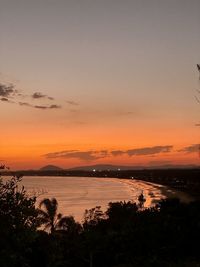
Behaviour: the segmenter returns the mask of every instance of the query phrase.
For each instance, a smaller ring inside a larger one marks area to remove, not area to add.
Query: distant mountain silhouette
[[[199,168],[200,166],[198,165],[193,164],[183,165],[167,164],[165,165],[160,165],[150,166],[146,168],[149,169],[188,169]]]
[[[115,165],[111,165],[107,164],[107,165],[102,164],[98,164],[96,165],[84,166],[80,166],[68,169],[68,170],[73,171],[77,171],[81,170],[86,171],[104,171],[127,170],[133,170],[152,169],[184,169],[193,168],[197,168],[200,166],[194,165],[176,165],[170,164],[164,165],[146,166],[133,166]]]
[[[96,170],[97,171],[107,171],[111,170],[109,171],[122,170],[130,170],[143,169],[147,167],[141,166],[128,166],[120,165],[100,164],[96,164],[98,165],[82,166],[71,168],[68,170],[79,170],[92,171]]]
[[[43,167],[39,170],[44,171],[56,171],[63,170],[63,169],[57,166],[53,165],[47,165]]]
[[[45,166],[40,169],[42,171],[59,171],[63,170],[74,171],[110,171],[129,170],[142,170],[147,169],[145,170],[158,169],[186,169],[199,168],[200,166],[196,165],[176,165],[171,164],[161,165],[141,166],[130,166],[120,165],[102,164],[96,164],[98,165],[81,166],[70,168],[61,168],[57,166],[53,165],[49,165]]]

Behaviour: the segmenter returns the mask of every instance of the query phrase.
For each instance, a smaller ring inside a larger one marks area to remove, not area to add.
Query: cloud
[[[104,157],[108,156],[108,151],[106,150],[102,150],[100,151],[96,151],[96,153],[98,153],[102,156],[106,156]]]
[[[132,156],[140,156],[153,155],[161,153],[167,153],[171,151],[173,147],[173,146],[169,145],[171,146],[166,145],[168,146],[160,146],[146,147],[134,149],[124,150],[125,151],[119,150],[114,150],[110,152],[113,156],[120,156],[124,154],[125,154],[131,157]]]
[[[47,96],[39,92],[36,92],[32,94],[32,98],[36,99],[40,98],[44,98]]]
[[[171,151],[173,147],[174,146],[168,145],[170,146],[159,146],[147,147],[135,149],[131,149],[126,151],[126,152],[129,156],[133,156],[136,155],[134,156],[147,155],[152,155],[162,153],[167,153]]]
[[[10,98],[2,97],[0,100],[0,101],[8,103],[15,103],[15,102],[9,99]]]
[[[178,152],[179,152],[194,153],[199,151],[200,145],[200,144],[193,144],[193,145],[182,148],[184,149],[178,150]]]
[[[41,93],[42,92],[36,92],[32,94],[32,98],[35,99],[37,99],[46,98],[50,100],[54,100],[54,98]]]
[[[102,158],[104,158],[108,156],[108,152],[107,150],[95,151],[91,150],[87,151],[71,150],[67,150],[65,151],[55,152],[46,154],[44,155],[45,157],[50,159],[51,158],[74,158],[86,161],[90,161],[95,160]]]
[[[49,107],[40,105],[34,105],[36,106],[31,106],[37,109],[47,109]]]
[[[43,156],[50,159],[53,158],[76,158],[81,160],[90,161],[108,157],[113,156],[120,156],[124,154],[130,156],[130,157],[134,155],[136,156],[145,155],[152,155],[160,153],[165,153],[170,152],[173,147],[174,146],[157,146],[153,147],[148,147],[136,149],[126,150],[125,151],[119,150],[107,151],[109,150],[90,150],[86,151],[74,150],[68,150],[50,153],[48,153],[44,155]]]
[[[27,102],[19,102],[17,103],[21,106],[25,106],[34,108],[43,110],[50,109],[58,109],[62,107],[59,105],[54,104],[49,106],[41,105],[33,105]]]
[[[32,105],[26,102],[19,102],[17,103],[21,106],[25,106],[32,107]]]
[[[54,98],[47,95],[43,94],[40,92],[36,92],[31,95],[27,95],[22,93],[15,89],[15,86],[12,84],[7,85],[0,83],[0,101],[9,103],[13,103],[17,104],[21,106],[27,107],[31,107],[37,109],[43,110],[52,109],[60,109],[62,105],[54,104],[49,105],[45,104],[39,104],[33,103],[35,104],[30,103],[30,101],[26,102],[23,102],[22,98],[28,97],[32,99],[38,100],[43,99],[54,100]],[[15,98],[15,102],[10,100],[11,99]],[[74,104],[76,103],[74,102],[73,102]]]
[[[111,154],[114,156],[118,156],[122,155],[126,153],[125,151],[117,150],[113,150],[115,151],[111,151]]]
[[[6,98],[12,97],[17,91],[18,90],[15,90],[13,85],[12,84],[8,85],[7,85],[0,83],[0,96]]]
[[[52,105],[51,105],[47,108],[52,109],[58,109],[62,107],[59,105],[54,104]]]
[[[1,101],[9,102],[9,99],[4,97],[0,99],[2,100]]]
[[[174,163],[172,161],[164,160],[158,161],[160,160],[154,160],[156,161],[151,161],[150,160],[149,165],[156,166],[164,165],[168,165]]]
[[[66,103],[70,104],[68,105],[78,106],[80,104],[74,101],[66,101]]]
[[[37,105],[31,107],[33,107],[37,109],[58,109],[62,107],[59,105],[54,104],[49,106]]]

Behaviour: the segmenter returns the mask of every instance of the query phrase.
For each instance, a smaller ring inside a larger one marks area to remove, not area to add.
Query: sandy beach
[[[163,185],[147,182],[141,180],[127,179],[120,179],[120,182],[126,184],[130,186],[130,190],[134,191],[136,187],[146,198],[145,207],[149,207],[154,205],[156,203],[162,199],[169,198],[179,198],[182,202],[186,202],[187,203],[195,199],[193,199],[193,198],[186,193],[178,191]]]

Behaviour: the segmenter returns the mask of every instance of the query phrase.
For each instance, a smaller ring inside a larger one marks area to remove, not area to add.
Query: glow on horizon
[[[199,113],[200,107],[194,97],[198,88],[198,74],[195,68],[200,61],[199,45],[200,41],[199,27],[200,23],[200,2],[196,0],[187,1],[144,1],[122,1],[114,0],[108,1],[62,1],[44,0],[40,1],[9,0],[2,1],[0,19],[1,42],[0,53],[1,58],[0,75],[0,84],[7,85],[12,83],[17,93],[9,96],[9,101],[0,101],[0,118],[1,122],[0,139],[0,159],[14,169],[25,169],[38,168],[49,163],[65,167],[103,163],[123,165],[150,165],[154,162],[177,164],[199,164],[198,151],[183,151],[184,147],[189,147],[200,142],[199,127],[194,126],[200,122]],[[174,147],[170,152],[145,155],[134,155],[130,156],[125,153],[114,157],[110,152],[117,150],[127,151],[133,149],[172,145]],[[45,158],[46,154],[70,150],[76,150],[88,156],[87,160],[74,155],[70,157]],[[90,157],[84,153],[89,151],[108,151],[103,157]]]

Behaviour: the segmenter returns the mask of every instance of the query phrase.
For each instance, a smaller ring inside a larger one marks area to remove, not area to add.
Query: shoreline
[[[142,192],[146,200],[144,204],[144,208],[150,208],[154,206],[163,199],[170,198],[179,198],[181,202],[185,202],[187,203],[193,200],[191,197],[184,193],[172,189],[166,186],[137,179],[125,179],[109,177],[104,177],[100,179],[99,177],[52,177],[38,177],[34,176],[30,177],[25,176],[22,180],[22,184],[31,194],[35,192],[43,192],[37,199],[37,203],[45,197],[50,198],[55,197],[59,203],[59,209],[61,213],[66,214],[73,215],[78,221],[82,220],[85,210],[93,208],[96,206],[101,206],[103,211],[106,210],[110,202],[126,202],[130,201],[138,204],[138,197]],[[75,185],[80,182],[80,188]],[[66,178],[70,178],[69,183]],[[114,187],[111,186],[114,181]],[[79,182],[76,180],[83,180]],[[72,192],[71,188],[72,185]]]
[[[88,171],[80,170],[67,170],[43,171],[39,170],[9,171],[1,171],[1,176],[19,176],[21,175],[26,177],[30,176],[34,176],[36,177],[41,176],[52,177],[82,177],[111,178],[116,178],[126,180],[132,180],[133,177],[135,181],[136,180],[141,180],[145,182],[153,183],[157,185],[162,188],[161,185],[166,186],[165,190],[163,187],[163,194],[169,197],[180,196],[181,198],[188,199],[188,197],[193,200],[200,200],[200,168],[193,168],[179,169],[181,168],[173,169],[164,169],[155,169],[147,170],[149,169],[135,170],[105,170],[93,172],[92,170]],[[183,191],[186,195],[182,194]]]
[[[167,186],[159,184],[154,184],[154,187],[160,188],[159,189],[165,197],[166,198],[176,198],[180,199],[181,202],[188,203],[195,200],[194,197],[193,197],[186,193],[178,190],[176,190]],[[146,182],[146,183],[150,184],[147,182]]]
[[[58,177],[62,178],[61,177],[65,178],[72,177],[76,180],[76,177],[90,178],[107,179],[115,179],[123,183],[132,186],[136,181],[139,185],[140,183],[145,184],[151,186],[155,189],[160,191],[160,195],[164,198],[179,198],[181,202],[189,203],[189,202],[193,201],[198,200],[198,198],[187,190],[180,190],[173,186],[169,185],[165,183],[154,182],[148,181],[145,177],[144,179],[140,178],[124,177],[117,177],[113,175],[110,173],[112,175],[106,176],[97,176],[99,175],[94,176],[94,173],[92,176],[88,175],[87,176],[83,175],[72,175],[68,176],[62,175],[57,176],[49,175],[44,175],[46,176],[40,175],[28,175],[24,174],[22,177],[26,178],[30,177],[34,178],[39,177],[45,177],[49,178],[53,177],[57,178]],[[146,191],[146,195],[147,197],[152,199],[152,203],[156,203],[159,201],[157,196],[156,198],[152,193],[150,189],[147,193]],[[6,176],[3,172],[2,178],[5,177],[9,177],[8,172]],[[141,192],[145,191],[140,188],[139,189]],[[134,184],[134,188],[138,188]],[[162,198],[161,196],[160,201]]]
[[[164,185],[160,184],[153,183],[142,180],[128,179],[120,179],[121,182],[126,184],[130,186],[130,189],[132,186],[135,191],[136,187],[135,183],[137,183],[137,188],[143,193],[146,200],[145,205],[148,209],[148,207],[153,206],[161,200],[163,199],[172,198],[176,198],[180,199],[181,202],[188,203],[195,200],[193,197],[188,194],[184,192],[179,191]],[[147,189],[145,186],[143,185],[147,185]],[[155,191],[154,193],[152,192]]]

